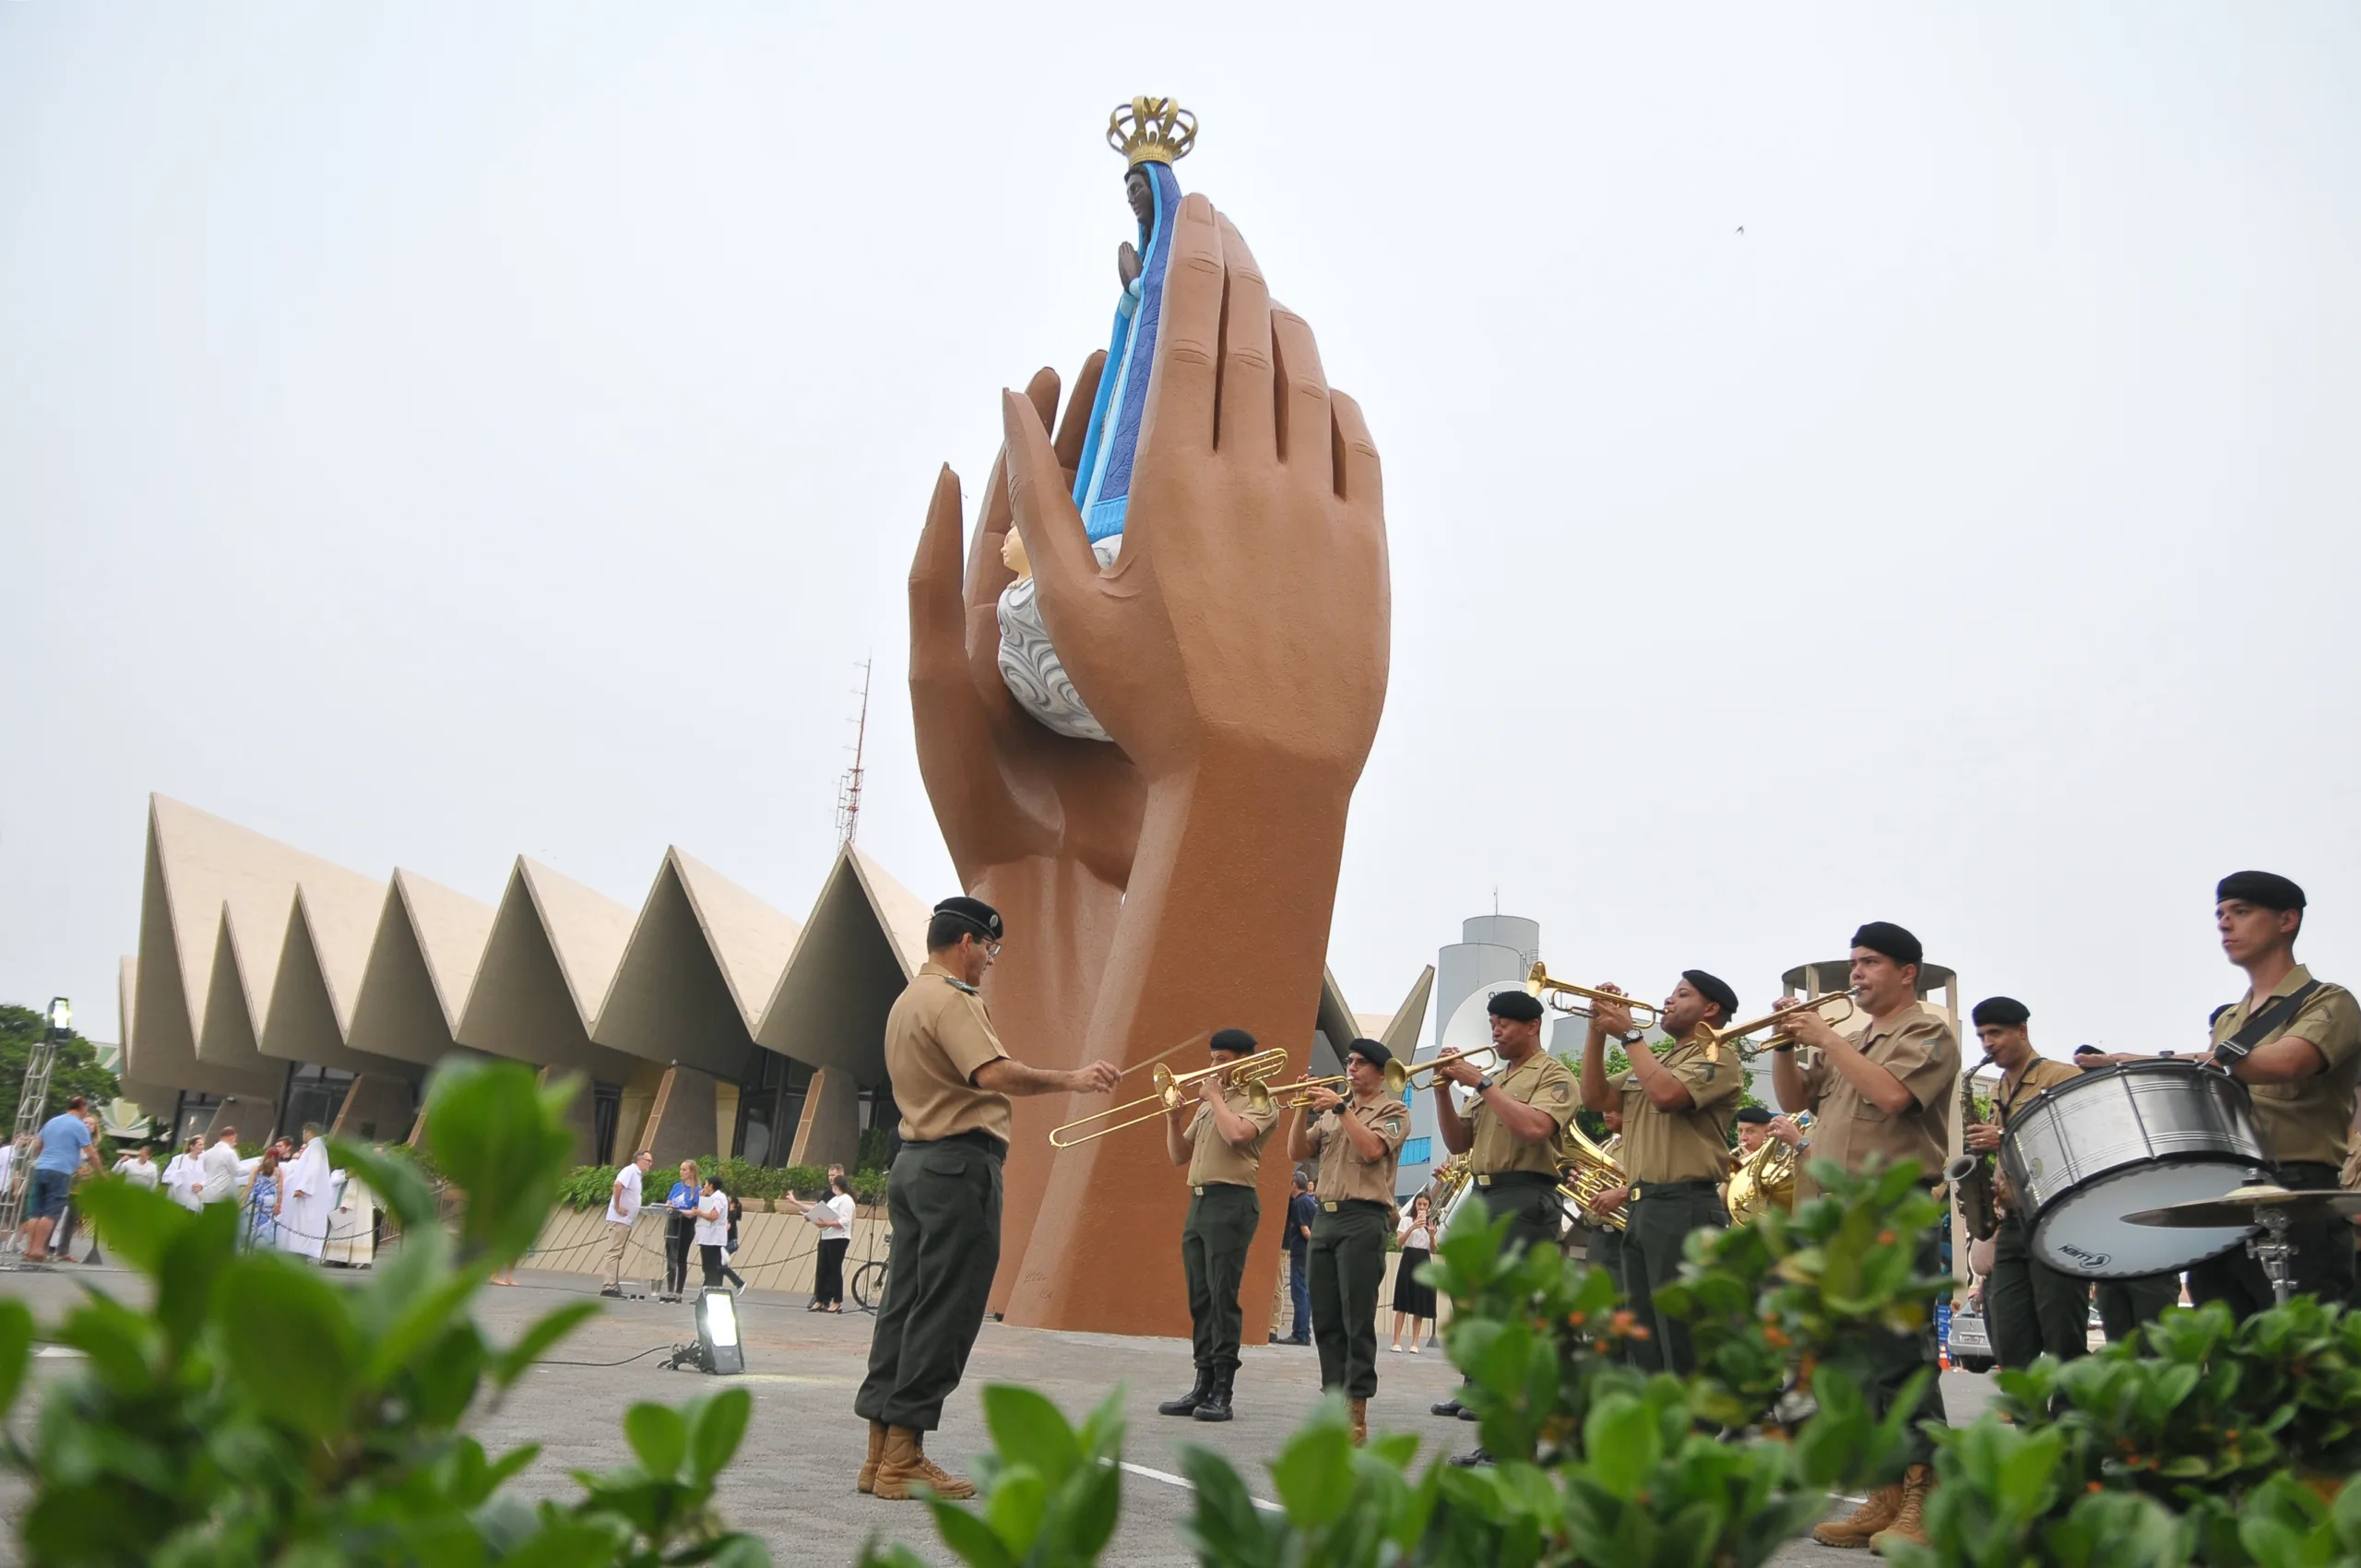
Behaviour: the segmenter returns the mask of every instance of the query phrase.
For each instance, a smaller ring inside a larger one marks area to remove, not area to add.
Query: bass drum
[[[2246,1088],[2224,1075],[2178,1062],[2158,1061],[2098,1069],[2044,1092],[2013,1116],[2000,1149],[2000,1166],[2024,1210],[2034,1216],[2032,1251],[2050,1267],[2086,1279],[2113,1279],[2178,1271],[2239,1245],[2252,1228],[2180,1229],[2132,1225],[2123,1217],[2142,1210],[2219,1197],[2272,1166],[2250,1113]]]

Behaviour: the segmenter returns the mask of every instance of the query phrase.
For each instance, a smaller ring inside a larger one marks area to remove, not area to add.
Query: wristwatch
[[[1475,1089],[1479,1096],[1490,1090],[1494,1086],[1494,1081],[1489,1076],[1480,1077]]]
[[[1627,1048],[1640,1043],[1645,1039],[1645,1030],[1635,1028],[1617,1037]]]

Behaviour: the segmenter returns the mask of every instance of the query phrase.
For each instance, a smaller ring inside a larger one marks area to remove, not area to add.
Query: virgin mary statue
[[[1107,134],[1110,145],[1126,158],[1125,192],[1138,225],[1137,244],[1126,241],[1118,250],[1119,295],[1107,362],[1087,424],[1073,495],[1102,568],[1120,553],[1137,442],[1155,357],[1173,220],[1181,196],[1171,165],[1194,146],[1196,117],[1167,98],[1139,97],[1112,112]],[[998,602],[1002,638],[998,665],[1012,694],[1026,710],[1061,735],[1103,742],[1110,738],[1082,703],[1047,635],[1021,541],[1012,529],[1003,556],[1017,576]]]

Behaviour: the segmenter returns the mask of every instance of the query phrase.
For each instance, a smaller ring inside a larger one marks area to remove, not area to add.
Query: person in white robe
[[[195,1210],[202,1208],[205,1178],[201,1163],[203,1142],[201,1135],[189,1138],[182,1152],[176,1154],[166,1166],[163,1177],[163,1189],[167,1196],[185,1208]]]
[[[340,1170],[332,1173],[336,1194],[322,1261],[358,1267],[373,1265],[375,1208],[374,1194],[363,1182]]]
[[[334,1199],[326,1146],[317,1125],[306,1125],[302,1149],[282,1181],[283,1199],[279,1229],[279,1243],[284,1251],[318,1261],[323,1256]]]

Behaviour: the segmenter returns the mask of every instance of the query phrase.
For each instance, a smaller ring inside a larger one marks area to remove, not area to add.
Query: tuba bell
[[[1592,1142],[1574,1121],[1569,1120],[1561,1134],[1556,1153],[1561,1180],[1558,1194],[1576,1204],[1586,1222],[1619,1231],[1625,1229],[1629,1219],[1623,1207],[1603,1215],[1595,1210],[1596,1198],[1606,1191],[1629,1185],[1629,1178],[1619,1164],[1620,1135],[1610,1137],[1605,1146]]]
[[[1726,1206],[1732,1226],[1746,1223],[1772,1208],[1793,1211],[1798,1159],[1797,1151],[1775,1137],[1766,1137],[1764,1143],[1750,1154],[1742,1158],[1729,1182]],[[1791,1118],[1797,1130],[1809,1130],[1813,1118],[1805,1111]]]

